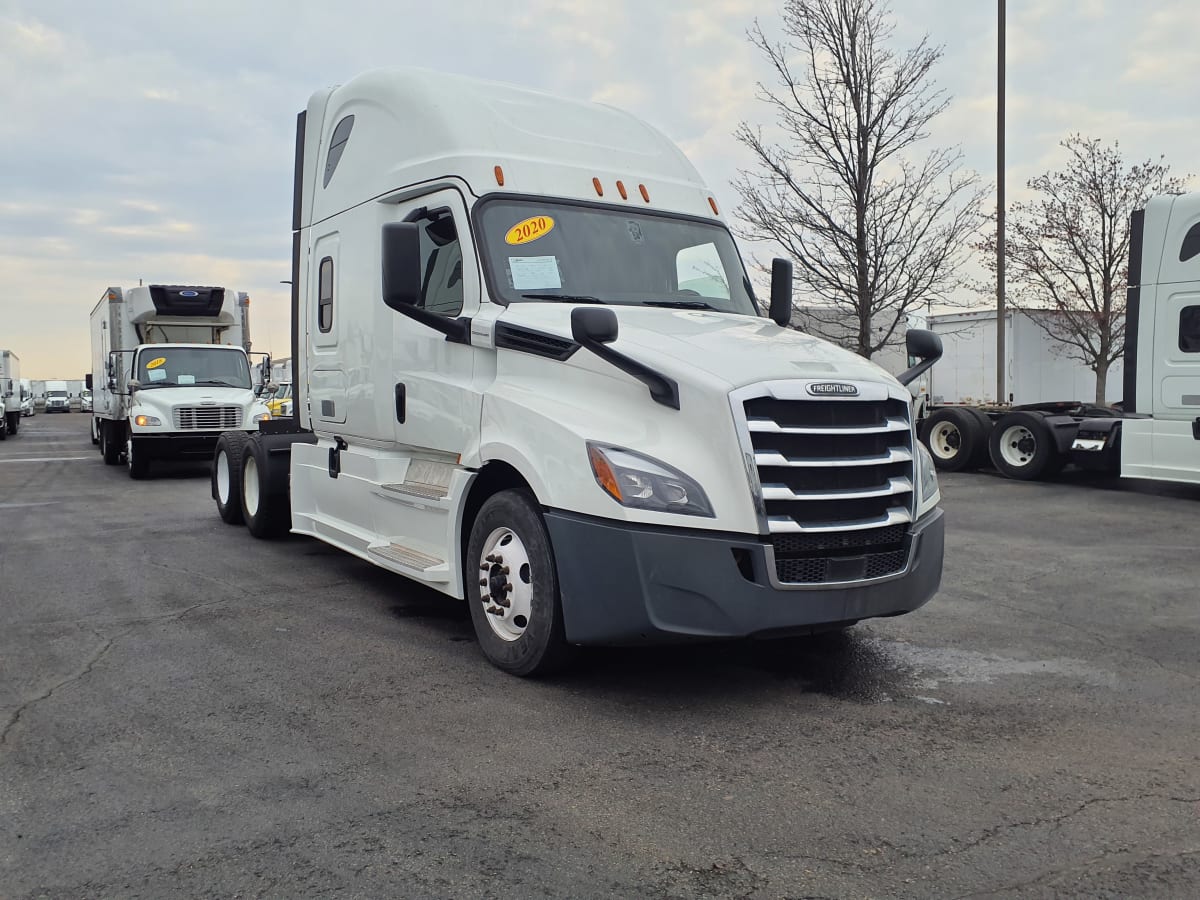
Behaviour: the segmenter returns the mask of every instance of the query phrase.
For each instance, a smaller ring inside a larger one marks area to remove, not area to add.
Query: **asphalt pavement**
[[[499,673],[480,657],[464,606],[305,537],[263,542],[217,518],[204,465],[160,468],[149,482],[131,482],[122,467],[106,467],[89,440],[84,414],[25,418],[20,433],[0,444],[0,898],[334,897],[1200,897],[1200,490],[1098,483],[1068,473],[1053,483],[1023,484],[980,473],[943,478],[948,551],[942,592],[921,611],[815,640],[589,652],[568,676],[528,682]]]

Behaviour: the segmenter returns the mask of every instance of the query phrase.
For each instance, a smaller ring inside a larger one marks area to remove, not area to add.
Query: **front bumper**
[[[624,645],[801,633],[806,629],[913,611],[927,602],[940,587],[944,548],[944,516],[939,508],[912,527],[910,564],[901,574],[872,582],[836,586],[806,585],[801,589],[772,587],[768,573],[768,545],[753,537],[690,530],[651,528],[547,510],[545,516],[556,560],[567,641],[580,644]]]
[[[213,456],[218,438],[224,431],[185,433],[151,433],[134,431],[132,436],[137,445],[137,452],[147,459],[190,458],[202,457],[208,459]]]

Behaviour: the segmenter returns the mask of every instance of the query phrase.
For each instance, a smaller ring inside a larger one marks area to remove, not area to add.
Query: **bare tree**
[[[958,275],[978,224],[982,192],[974,175],[960,170],[961,153],[956,149],[934,149],[915,159],[909,152],[927,138],[928,124],[948,107],[948,96],[931,85],[930,75],[942,52],[923,39],[915,47],[899,54],[888,47],[894,28],[886,0],[785,0],[783,15],[786,43],[771,42],[756,21],[748,36],[769,62],[776,78],[774,88],[759,84],[760,98],[773,109],[782,140],[773,144],[758,127],[742,122],[734,136],[754,154],[755,170],[742,170],[734,183],[742,200],[737,210],[747,239],[775,242],[796,260],[797,279],[815,295],[816,302],[805,306],[805,319],[821,336],[844,340],[848,327],[854,336],[853,349],[868,358],[892,339],[910,311],[943,299],[962,282]]]
[[[1065,168],[1029,179],[1026,186],[1035,193],[1035,200],[1013,203],[1007,212],[1006,258],[1011,306],[1023,310],[1054,341],[1062,355],[1082,362],[1096,373],[1095,403],[1104,405],[1109,367],[1124,354],[1130,215],[1155,194],[1181,192],[1184,181],[1169,176],[1169,167],[1160,160],[1127,165],[1117,142],[1105,147],[1100,140],[1071,135],[1060,144],[1069,153]],[[995,272],[995,236],[978,244],[990,269]]]

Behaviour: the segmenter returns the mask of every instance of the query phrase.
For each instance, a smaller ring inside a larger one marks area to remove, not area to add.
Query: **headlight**
[[[146,415],[137,415],[134,420],[135,424],[139,427],[156,426],[160,426],[162,423],[158,417]]]
[[[933,509],[940,501],[940,490],[935,466],[931,454],[924,444],[918,441],[918,478],[920,490],[917,512],[919,518]]]
[[[267,421],[271,419],[272,417],[270,412],[263,412],[253,416],[253,421],[257,423]]]
[[[694,480],[664,463],[628,450],[588,442],[587,447],[588,455],[597,484],[620,504],[627,507],[690,515],[713,517],[711,506],[703,490]]]

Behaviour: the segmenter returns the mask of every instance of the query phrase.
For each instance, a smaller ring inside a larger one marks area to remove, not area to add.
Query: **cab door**
[[[474,385],[475,355],[483,351],[447,339],[442,333],[383,306],[392,336],[390,367],[393,383],[387,410],[397,445],[455,459],[468,454],[478,445],[483,393]],[[422,291],[417,305],[427,311],[453,319],[477,314],[481,301],[481,279],[465,205],[459,191],[445,189],[396,205],[389,214],[389,221],[406,221],[418,224],[421,246]]]

